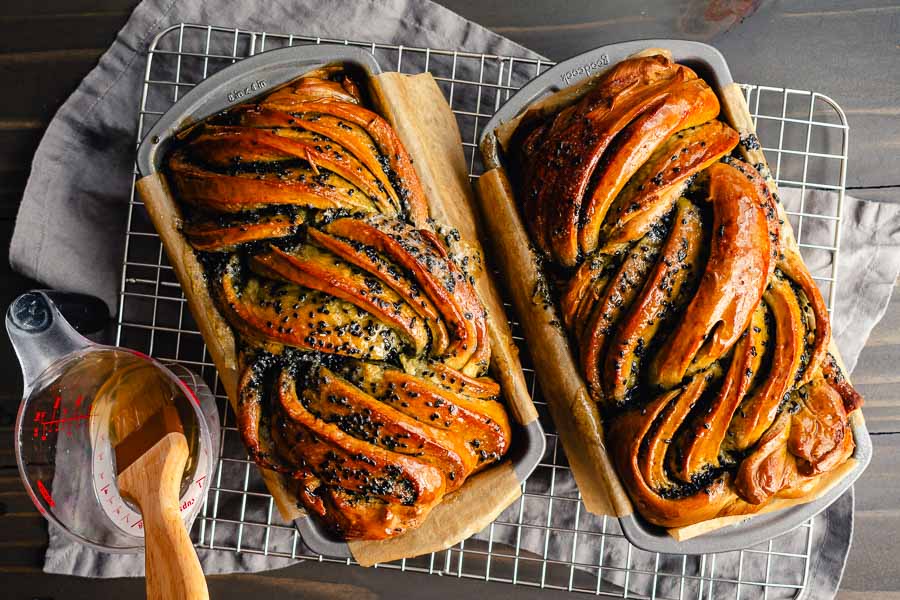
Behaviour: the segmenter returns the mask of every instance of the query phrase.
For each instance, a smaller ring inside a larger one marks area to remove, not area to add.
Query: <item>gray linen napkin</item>
[[[386,2],[331,0],[325,10],[320,2],[304,0],[285,5],[270,2],[262,12],[255,3],[236,3],[208,0],[180,3],[168,0],[147,0],[138,6],[110,49],[53,119],[37,152],[15,231],[10,253],[13,267],[54,287],[101,295],[113,309],[117,303],[126,202],[130,191],[134,135],[145,51],[152,37],[164,27],[181,21],[233,25],[246,29],[295,32],[305,34],[520,56],[536,56],[531,52],[426,0],[391,0]],[[837,297],[834,331],[851,369],[870,331],[884,313],[900,264],[900,207],[868,203],[846,198],[840,265],[843,295]],[[817,518],[808,597],[823,598],[833,594],[839,582],[852,531],[852,494],[848,494]],[[143,572],[142,556],[104,554],[72,543],[52,528],[44,571],[99,577],[139,575]],[[285,559],[202,549],[200,554],[206,573],[275,569],[292,562]],[[806,221],[804,239],[831,245],[828,223]],[[522,547],[541,555],[547,539],[525,528]],[[625,545],[604,548],[604,564],[623,564]],[[631,568],[654,568],[655,555],[632,551]],[[600,547],[580,543],[579,561],[596,562]],[[738,565],[734,556],[720,555],[716,574],[726,575]],[[834,194],[808,193],[806,204],[835,202]],[[810,257],[813,272],[829,274],[830,266],[822,257]],[[602,574],[610,584],[625,585],[623,574],[614,569]],[[636,577],[627,584],[632,592],[647,593],[646,584]],[[784,190],[782,196],[789,207],[799,201],[799,192]],[[529,480],[529,490],[541,490],[548,485],[539,475]],[[535,522],[542,518],[526,509],[524,522]],[[246,514],[248,521],[266,522],[265,515]],[[509,541],[495,531],[494,542]],[[554,494],[576,492],[556,487]],[[549,547],[563,543],[551,536]],[[557,507],[556,514],[571,518]]]
[[[838,265],[841,292],[835,299],[833,334],[847,367],[852,370],[869,334],[884,312],[900,268],[900,205],[879,204],[846,197],[843,211],[844,219]],[[603,548],[603,564],[613,567],[604,572],[603,579],[611,584],[628,588],[630,593],[650,596],[653,588],[661,598],[702,597],[704,590],[712,597],[738,597],[736,584],[715,583],[715,595],[699,580],[683,580],[679,577],[640,578],[633,573],[682,573],[682,556],[662,555],[642,551],[611,538]],[[803,598],[829,598],[835,593],[841,577],[852,536],[853,520],[853,488],[815,518],[810,546],[809,577]],[[807,538],[803,530],[797,529],[776,539],[770,548],[766,543],[753,549],[760,553],[745,553],[742,561],[737,552],[716,554],[714,566],[707,564],[718,580],[772,582],[795,586],[802,583],[803,560],[794,556],[805,554]],[[584,564],[596,564],[601,544],[580,538],[574,556],[571,535],[545,535],[543,528],[522,528],[520,544],[524,548]],[[807,190],[801,211],[801,189],[781,187],[779,197],[788,212],[835,215],[838,197],[834,192]],[[569,498],[577,494],[574,480],[566,473],[553,479],[548,471],[539,467],[526,483],[526,491],[539,495],[551,494],[557,498]],[[798,216],[788,216],[796,236],[800,235],[804,244],[829,247],[834,244],[835,224],[833,220],[805,217],[800,233]],[[585,513],[556,515],[561,507],[557,503],[554,507],[553,525],[563,530],[574,528],[577,517],[578,529],[620,533],[616,522],[603,524],[603,519]],[[818,249],[800,248],[812,273],[819,278],[830,278],[832,254]],[[530,505],[526,499],[523,523],[546,524],[545,505]],[[796,589],[772,587],[765,591],[768,599],[796,597]],[[515,504],[498,520],[516,522],[519,505]],[[742,585],[740,597],[753,597],[763,589]],[[767,575],[765,564],[767,550],[779,553]],[[827,298],[829,290],[827,280],[819,284]]]
[[[109,50],[56,114],[47,129],[34,158],[31,173],[19,211],[10,249],[10,262],[15,269],[54,288],[93,294],[104,299],[113,311],[117,310],[127,205],[130,189],[139,103],[147,49],[154,36],[164,28],[180,22],[236,26],[246,30],[283,32],[287,30],[303,35],[493,53],[501,55],[538,56],[528,50],[428,0],[347,0],[275,2],[230,2],[226,0],[194,0],[186,3],[173,0],[146,0],[139,4]]]

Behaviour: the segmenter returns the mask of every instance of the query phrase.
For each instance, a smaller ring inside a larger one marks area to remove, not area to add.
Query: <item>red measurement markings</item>
[[[63,432],[71,437],[76,427],[86,425],[91,416],[89,406],[82,406],[83,398],[80,394],[76,399],[74,409],[71,414],[66,406],[61,408],[61,397],[57,395],[51,412],[40,410],[36,412],[34,418],[33,437],[47,440],[49,434]]]
[[[45,486],[41,480],[37,480],[37,486],[38,490],[41,495],[51,508],[56,506],[54,502],[50,493]]]

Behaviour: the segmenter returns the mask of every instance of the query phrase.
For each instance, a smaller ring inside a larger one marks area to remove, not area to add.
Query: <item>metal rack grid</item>
[[[754,548],[719,555],[679,556],[643,552],[627,543],[615,519],[590,515],[584,508],[540,392],[536,387],[530,358],[515,322],[510,322],[524,361],[526,376],[547,434],[547,451],[535,473],[523,486],[523,495],[486,530],[446,551],[378,567],[628,598],[785,598],[798,596],[807,584],[816,529],[811,520],[792,532]],[[172,269],[142,204],[131,190],[116,343],[186,365],[202,375],[216,394],[221,414],[222,436],[220,458],[208,499],[191,535],[198,547],[289,558],[341,562],[311,554],[292,526],[281,523],[273,502],[241,442],[232,413]],[[528,59],[250,31],[204,25],[182,24],[165,29],[151,44],[140,103],[138,139],[186,90],[234,61],[269,49],[300,44],[337,43],[368,48],[385,68],[407,73],[432,72],[457,116],[472,180],[482,172],[477,146],[481,125],[522,85],[554,64],[540,59]],[[781,194],[799,242],[831,308],[836,293],[838,240],[847,163],[848,129],[842,110],[834,101],[818,93],[745,84],[744,90],[762,141],[778,145],[764,147],[777,182],[799,188],[799,194]]]

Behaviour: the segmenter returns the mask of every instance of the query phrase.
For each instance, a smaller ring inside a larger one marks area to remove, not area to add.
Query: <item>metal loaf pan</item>
[[[383,72],[373,54],[361,49],[343,45],[326,45],[322,44],[291,47],[268,51],[240,61],[205,79],[176,102],[152,127],[139,146],[136,159],[139,172],[143,177],[161,172],[162,162],[175,135],[185,128],[232,106],[265,94],[311,70],[329,64],[340,63],[357,68],[369,78]],[[511,450],[507,456],[519,482],[524,482],[540,462],[546,443],[542,426],[537,419],[525,426],[514,427]],[[305,545],[315,553],[330,557],[352,558],[348,544],[323,526],[317,519],[304,516],[293,521]]]
[[[648,39],[606,45],[573,57],[552,67],[526,84],[499,109],[481,131],[480,147],[487,153],[483,158],[487,166],[503,166],[503,158],[498,143],[484,143],[486,138],[494,138],[496,129],[526,110],[532,103],[601,71],[633,54],[649,48],[664,48],[670,50],[675,61],[690,67],[717,91],[734,82],[723,54],[712,46],[698,42],[666,39]],[[868,465],[872,455],[871,439],[862,419],[850,419],[856,444],[853,458],[857,461],[855,467],[833,487],[820,497],[808,503],[754,516],[748,520],[679,542],[669,535],[665,529],[647,522],[636,512],[618,519],[627,539],[634,545],[647,551],[688,554],[700,554],[733,551],[754,546],[792,530],[825,509],[845,492],[859,477]]]

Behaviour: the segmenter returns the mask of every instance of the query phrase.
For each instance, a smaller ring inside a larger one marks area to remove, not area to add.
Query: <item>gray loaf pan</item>
[[[382,70],[372,54],[362,49],[341,45],[306,45],[273,50],[244,59],[207,78],[187,93],[160,118],[145,136],[137,151],[137,166],[142,177],[162,171],[162,162],[175,135],[186,127],[231,107],[267,93],[311,70],[331,63],[341,63],[357,68],[368,76],[380,74]],[[540,462],[546,444],[543,429],[539,421],[535,420],[526,426],[514,426],[511,448],[507,456],[519,481],[523,483]],[[295,525],[305,545],[314,553],[337,558],[352,558],[348,544],[325,527],[317,519],[304,516],[295,520]]]
[[[670,50],[675,61],[690,67],[714,89],[719,90],[734,82],[727,64],[721,53],[712,46],[698,42],[664,39],[649,39],[606,45],[576,56],[554,66],[525,85],[501,107],[484,127],[480,142],[481,148],[485,150],[484,163],[492,167],[504,164],[497,143],[484,143],[500,125],[513,119],[534,102],[573,84],[647,48],[664,48]],[[856,445],[853,457],[857,462],[854,468],[836,485],[820,497],[808,503],[769,513],[760,514],[740,523],[726,527],[680,542],[671,537],[665,530],[646,521],[637,512],[618,519],[627,539],[634,545],[643,550],[666,553],[699,554],[733,551],[751,547],[790,531],[826,508],[845,492],[860,476],[871,460],[872,446],[868,431],[861,419],[851,421]]]

